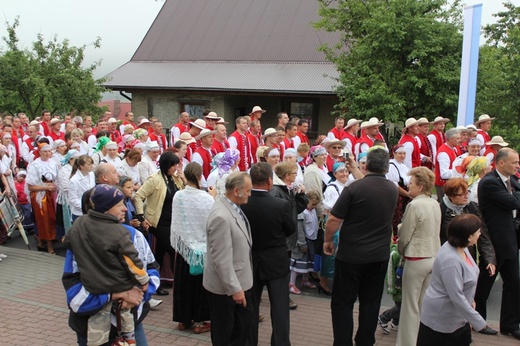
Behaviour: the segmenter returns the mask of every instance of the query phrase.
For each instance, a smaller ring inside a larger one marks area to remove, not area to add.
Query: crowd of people
[[[499,136],[488,135],[494,119],[484,113],[473,125],[453,127],[444,132],[449,119],[439,116],[432,120],[407,118],[397,145],[390,147],[380,130],[383,121],[335,118],[333,129],[311,141],[308,136],[309,121],[278,113],[276,126],[262,129],[263,108],[255,105],[250,114],[235,118],[235,130],[227,135],[227,121],[209,109],[198,119],[185,112],[166,134],[158,118],[135,118],[129,111],[122,122],[107,112],[94,124],[90,116],[52,116],[47,110],[31,122],[25,114],[3,117],[0,150],[0,186],[4,194],[20,205],[27,230],[33,230],[39,249],[55,255],[54,243],[61,240],[68,250],[63,281],[70,310],[70,327],[77,333],[79,345],[103,345],[119,336],[130,344],[147,345],[142,322],[150,308],[161,304],[151,295],[168,296],[167,284],[173,282],[173,318],[179,329],[202,333],[210,331],[213,345],[257,345],[259,324],[263,319],[258,307],[265,286],[271,303],[272,345],[290,345],[290,310],[298,307],[290,297],[311,289],[330,296],[334,345],[353,345],[353,306],[359,300],[359,325],[354,340],[357,345],[374,345],[377,326],[386,334],[397,330],[397,345],[469,345],[472,329],[488,335],[498,333],[486,324],[486,303],[497,274],[503,279],[500,332],[520,339],[520,284],[518,254],[520,210],[519,155]],[[380,306],[385,284],[396,306],[380,314]],[[110,328],[110,313],[120,316],[120,328]],[[9,238],[7,226],[0,224],[0,244]]]

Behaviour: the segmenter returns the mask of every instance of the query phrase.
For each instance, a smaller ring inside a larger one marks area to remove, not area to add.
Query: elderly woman
[[[285,150],[284,155],[283,162],[290,162],[299,164],[298,163],[298,155],[296,149],[292,148],[289,148]],[[296,184],[303,184],[304,180],[303,177],[303,171],[298,167],[297,175],[295,181]]]
[[[60,139],[59,139],[55,141],[54,140],[53,147],[55,152],[54,153],[52,157],[57,163],[60,168],[61,166],[61,161],[64,159],[67,152],[67,145],[65,141]]]
[[[79,144],[79,148],[77,150],[79,151],[81,155],[91,155],[93,151],[83,139],[84,135],[83,131],[80,129],[74,129],[71,133],[71,137],[73,142],[75,142]]]
[[[333,176],[332,180],[324,191],[324,197],[323,204],[327,214],[335,204],[339,196],[347,185],[349,178],[349,171],[345,163],[334,163],[332,171],[333,172]],[[331,291],[328,284],[329,278],[334,278],[334,268],[335,256],[330,256],[322,253],[322,262],[320,274],[320,280],[317,291],[322,292],[326,295],[330,295]],[[339,240],[339,230],[334,234],[333,241],[336,248]]]
[[[72,216],[72,222],[82,215],[82,197],[85,192],[95,186],[95,177],[92,171],[93,167],[93,161],[92,157],[86,155],[82,155],[77,159],[75,161],[71,173],[68,189],[68,194],[67,198],[69,203]]]
[[[51,159],[52,153],[50,144],[40,143],[38,147],[40,157],[29,165],[26,180],[29,192],[38,234],[38,250],[45,250],[44,243],[45,240],[47,244],[47,251],[52,254],[55,254],[53,247],[52,242],[56,237],[56,212],[55,208],[56,202],[56,192],[57,188],[56,181],[58,177],[58,167],[55,161]]]
[[[468,184],[469,194],[469,200],[478,204],[478,186],[480,181],[482,177],[491,171],[491,166],[487,158],[482,156],[478,156],[473,159],[466,167],[466,179]]]
[[[190,327],[194,321],[193,331],[197,334],[210,331],[210,324],[203,322],[210,319],[209,297],[202,284],[203,278],[202,272],[196,272],[197,268],[203,268],[206,251],[206,225],[207,217],[214,203],[215,189],[209,189],[213,196],[199,188],[202,175],[202,168],[198,163],[192,162],[187,165],[184,171],[187,183],[186,188],[176,193],[172,203],[171,241],[172,246],[177,253],[174,270],[173,311],[173,320],[179,322],[178,329],[184,330]]]
[[[467,162],[464,166],[463,164],[467,158],[471,156],[476,157],[480,155],[481,147],[482,149],[482,144],[479,139],[475,138],[470,138],[468,141],[467,150],[468,151],[459,156],[455,159],[452,165],[453,177],[465,177],[467,166]]]
[[[208,188],[215,188],[218,196],[223,196],[225,193],[225,183],[226,179],[229,175],[237,170],[238,165],[240,161],[240,152],[236,149],[230,148],[232,149],[226,149],[225,151],[214,156],[212,163],[213,169],[209,175],[207,181]]]
[[[67,233],[72,224],[71,213],[68,196],[68,192],[71,174],[75,160],[80,157],[79,151],[71,148],[60,163],[61,167],[58,174],[58,185],[57,208],[57,224],[63,227],[65,233]]]
[[[305,168],[304,175],[304,183],[306,191],[318,191],[320,195],[320,199],[323,200],[323,194],[322,192],[331,179],[328,174],[328,170],[326,166],[327,152],[325,148],[319,145],[318,145],[311,148],[310,154],[313,161],[314,162]],[[317,212],[319,217],[324,215],[324,209],[321,201],[317,208]]]
[[[270,148],[268,147],[263,151],[262,155],[265,161],[266,162],[272,167],[274,172],[274,168],[280,161],[280,151],[276,148]]]
[[[140,181],[141,181],[139,172],[138,165],[142,158],[142,153],[136,149],[131,149],[127,154],[121,162],[116,168],[120,176],[126,176],[131,177],[134,184],[134,189],[137,191],[140,187]]]
[[[102,158],[101,162],[108,163],[110,163],[117,167],[121,162],[121,158],[119,157],[118,148],[118,144],[115,142],[110,141],[112,142],[108,142],[105,146],[106,151],[106,155]]]
[[[184,185],[180,176],[184,174],[179,166],[180,159],[174,154],[170,152],[166,152],[161,155],[159,161],[160,171],[153,175],[139,188],[134,197],[134,203],[136,210],[138,219],[145,228],[149,228],[149,232],[155,236],[156,242],[155,257],[160,266],[163,267],[163,260],[166,253],[168,253],[170,260],[170,268],[174,269],[174,264],[175,252],[170,243],[172,208],[172,202],[176,192],[184,188]],[[157,295],[166,295],[170,293],[159,287],[157,291]],[[144,209],[144,204],[145,200],[147,204],[146,211]]]
[[[448,240],[441,248],[434,262],[431,283],[427,290],[423,300],[422,310],[420,318],[420,326],[416,344],[420,346],[455,345],[462,346],[471,344],[471,326],[478,331],[488,328],[485,321],[474,308],[474,298],[479,272],[478,268],[467,248],[474,245],[479,238],[482,224],[479,217],[469,214],[462,214],[454,218],[448,226]]]
[[[422,299],[430,281],[432,268],[435,256],[440,247],[440,240],[438,234],[441,223],[441,212],[438,202],[431,198],[435,177],[431,170],[425,167],[417,167],[410,170],[409,196],[413,199],[406,208],[403,218],[402,226],[399,230],[398,251],[405,260],[402,282],[402,302],[398,335],[396,345],[407,346],[415,344],[419,327],[420,308],[422,304]]]
[[[440,237],[442,245],[448,240],[448,230],[450,222],[458,215],[467,214],[473,214],[480,218],[482,217],[477,203],[468,201],[469,190],[468,185],[464,179],[460,178],[452,178],[445,183],[445,195],[440,204],[442,219]],[[495,274],[497,261],[494,249],[485,223],[482,223],[481,232],[478,242],[479,265],[481,269],[485,269],[491,277]],[[477,246],[469,245],[468,250],[476,262],[477,260]],[[486,334],[496,334],[496,331],[491,330]],[[481,157],[487,163],[486,157]]]
[[[397,235],[398,226],[401,222],[405,209],[410,200],[408,192],[408,186],[410,179],[408,173],[410,169],[404,162],[406,155],[406,148],[402,145],[397,145],[392,148],[393,157],[390,161],[389,170],[386,175],[387,179],[395,183],[399,191],[398,202],[395,210],[392,224],[393,230],[393,236]]]

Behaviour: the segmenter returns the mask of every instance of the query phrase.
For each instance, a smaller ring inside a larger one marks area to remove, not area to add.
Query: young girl
[[[308,280],[309,275],[308,273],[313,271],[314,263],[314,252],[318,231],[318,218],[315,208],[322,201],[319,193],[315,191],[310,191],[306,194],[309,201],[306,209],[298,215],[298,237],[296,250],[293,250],[291,255],[290,266],[291,273],[290,277],[289,290],[291,294],[301,294],[301,292],[295,284],[298,273],[302,273],[302,287],[313,288],[317,287]]]
[[[81,200],[83,193],[95,186],[95,179],[94,174],[92,171],[93,163],[93,159],[86,155],[81,155],[74,163],[70,178],[68,197],[68,201],[70,206],[72,217],[72,222],[83,214],[82,211]]]
[[[34,224],[32,208],[28,196],[26,192],[26,184],[25,180],[28,173],[24,170],[20,169],[17,174],[15,183],[17,198],[19,204],[23,211],[24,217],[22,224],[25,230],[34,229]]]
[[[92,150],[88,145],[83,139],[83,135],[84,135],[83,131],[80,129],[74,129],[71,134],[71,137],[73,142],[77,142],[79,145],[78,151],[83,155],[90,155],[92,154]]]
[[[131,226],[141,231],[143,230],[140,227],[141,223],[136,217],[136,210],[132,200],[134,191],[134,182],[132,178],[128,176],[123,176],[120,180],[119,185],[124,195],[124,204],[127,209],[123,223]]]

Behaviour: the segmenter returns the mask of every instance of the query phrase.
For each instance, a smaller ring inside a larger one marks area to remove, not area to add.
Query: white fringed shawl
[[[185,259],[188,264],[195,265],[204,265],[204,261],[206,252],[206,224],[208,215],[215,200],[206,192],[186,185],[186,188],[177,192],[173,198],[172,209],[171,240],[172,247]]]

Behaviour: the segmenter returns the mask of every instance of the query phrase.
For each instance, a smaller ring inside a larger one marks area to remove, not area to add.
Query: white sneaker
[[[0,259],[7,258],[7,255],[0,253]]]
[[[157,300],[152,298],[152,299],[149,300],[150,308],[153,309],[160,305],[163,301],[161,300]]]
[[[398,329],[399,325],[395,325],[392,321],[390,324],[390,329],[394,331],[398,331]]]

